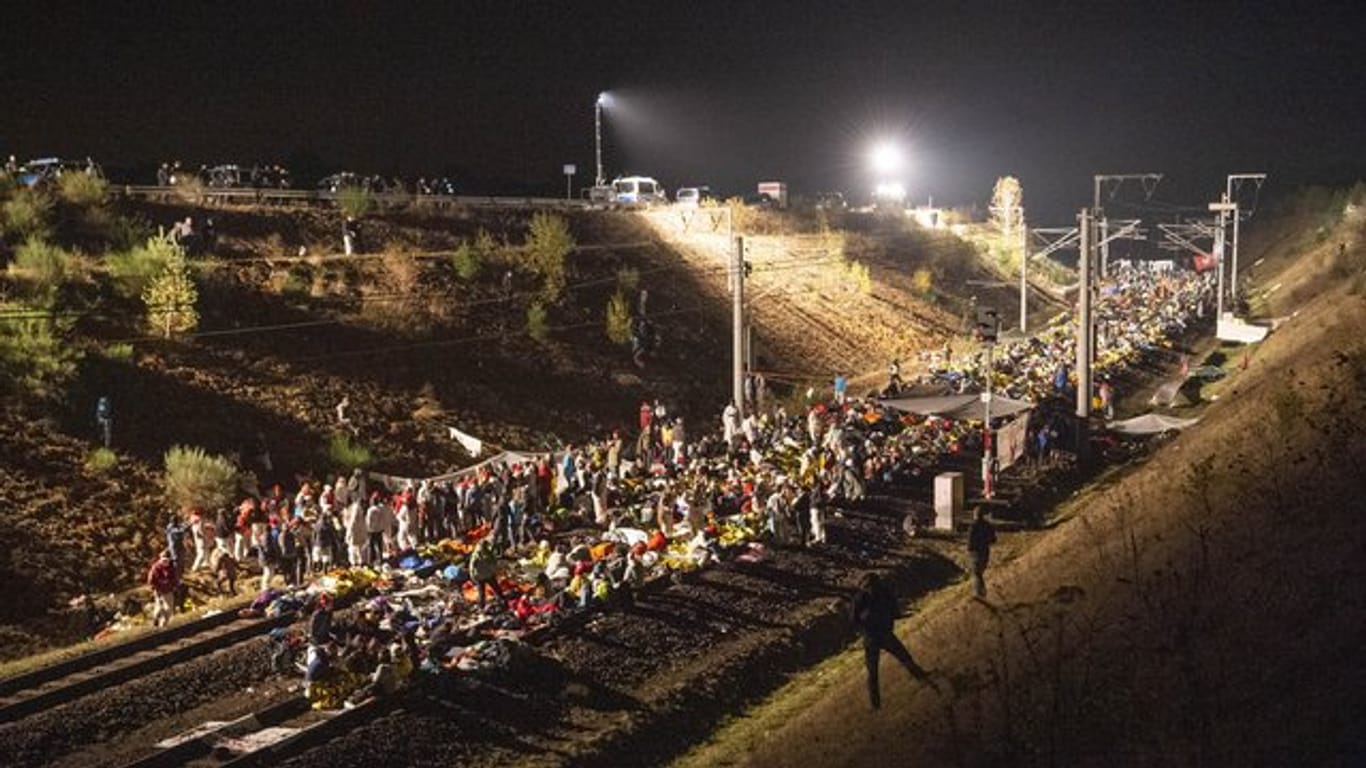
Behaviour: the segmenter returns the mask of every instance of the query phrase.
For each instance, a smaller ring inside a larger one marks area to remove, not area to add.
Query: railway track
[[[182,662],[262,635],[277,627],[287,625],[295,619],[292,613],[271,619],[240,617],[235,607],[230,610],[117,644],[58,663],[0,681],[0,723],[12,722],[72,701],[94,692],[165,669]]]
[[[210,722],[157,744],[154,752],[126,764],[124,768],[170,768],[175,765],[190,768],[217,768],[274,765],[289,755],[302,751],[379,714],[393,704],[393,700],[369,699],[353,708],[338,710],[314,710],[302,696],[288,699],[229,722]]]

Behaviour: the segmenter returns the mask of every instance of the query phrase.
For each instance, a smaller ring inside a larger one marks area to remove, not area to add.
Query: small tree
[[[543,303],[538,301],[532,303],[527,310],[527,333],[534,341],[543,342],[548,339],[549,330],[547,320],[547,310]]]
[[[183,252],[181,247],[165,232],[145,238],[139,245],[128,250],[111,252],[105,255],[106,272],[112,280],[116,291],[129,298],[141,298],[155,278],[166,271],[168,265],[177,252]]]
[[[557,303],[562,295],[566,280],[566,258],[575,246],[566,221],[563,217],[541,211],[533,215],[530,225],[526,248],[530,264],[544,280],[543,293],[546,302]]]
[[[623,345],[630,341],[632,316],[630,302],[623,290],[618,288],[608,301],[606,309],[606,335],[614,344]]]
[[[143,295],[149,325],[162,331],[165,338],[169,338],[172,334],[192,331],[198,326],[199,316],[196,308],[198,293],[190,273],[184,250],[177,244],[172,244],[164,270],[147,287]]]
[[[231,461],[224,457],[207,453],[203,448],[175,445],[164,454],[165,473],[164,478],[166,497],[173,507],[181,510],[196,507],[213,510],[231,504],[238,489],[239,473]]]
[[[1018,179],[1012,176],[999,177],[994,186],[990,210],[993,222],[1003,236],[1008,237],[1014,233],[1022,215],[1022,189]]]
[[[469,241],[463,239],[452,256],[451,260],[452,266],[456,273],[462,280],[469,281],[477,277],[482,266],[479,254]]]
[[[338,190],[336,194],[336,202],[343,215],[359,219],[371,210],[374,204],[374,197],[369,190],[361,186],[349,185]]]

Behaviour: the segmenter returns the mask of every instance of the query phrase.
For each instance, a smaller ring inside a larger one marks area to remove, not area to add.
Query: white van
[[[613,181],[612,186],[616,203],[624,205],[648,205],[667,202],[667,195],[660,184],[654,178],[639,176],[619,177]]]

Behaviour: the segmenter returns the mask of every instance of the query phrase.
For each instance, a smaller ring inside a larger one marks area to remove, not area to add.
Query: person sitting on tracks
[[[169,551],[163,550],[148,572],[147,582],[153,593],[154,604],[153,617],[153,625],[159,627],[170,622],[175,612],[175,595],[179,582],[179,576]]]

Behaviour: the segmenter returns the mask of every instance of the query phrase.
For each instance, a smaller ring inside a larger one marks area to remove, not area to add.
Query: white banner
[[[997,432],[997,458],[999,469],[1004,470],[1020,459],[1024,455],[1027,438],[1027,430],[1028,414],[1017,418]]]
[[[482,454],[483,444],[481,440],[454,427],[448,427],[449,437],[454,440],[460,443],[463,449],[473,457],[477,458]]]

